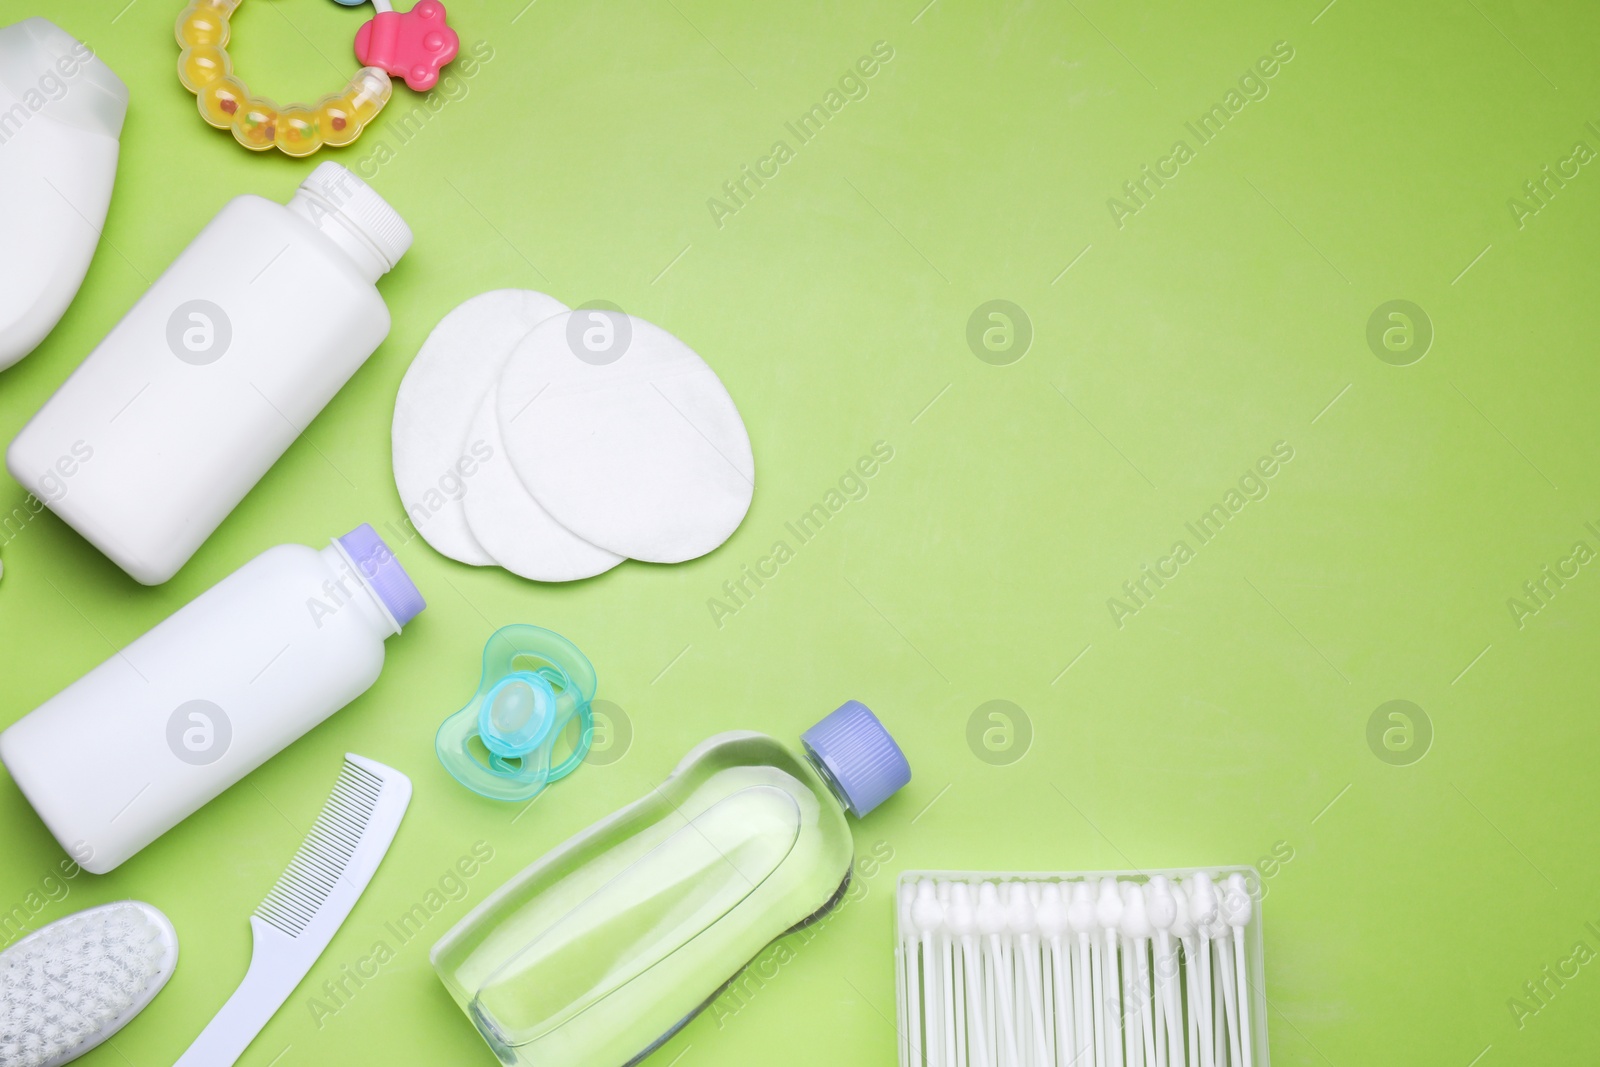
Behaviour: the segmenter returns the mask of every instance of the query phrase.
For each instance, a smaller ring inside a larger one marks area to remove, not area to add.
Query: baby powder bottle
[[[370,525],[364,525],[321,549],[283,544],[261,554],[0,734],[0,759],[58,842],[87,870],[100,875],[111,870],[374,684],[384,663],[386,641],[421,611],[426,603],[400,564]]]
[[[339,163],[326,162],[315,168],[286,206],[257,196],[239,196],[225,206],[24,428],[7,451],[7,467],[18,481],[139,582],[154,586],[173,576],[384,339],[390,328],[390,315],[374,284],[403,256],[413,240],[407,224],[373,191]]]
[[[772,940],[819,917],[842,898],[852,869],[853,843],[845,812],[861,817],[909,781],[911,770],[894,740],[866,707],[852,700],[802,735],[803,755],[760,733],[718,734],[690,752],[662,786],[561,845],[496,891],[434,946],[430,959],[446,986],[503,1063],[528,1067],[618,1067],[635,1062],[678,1030]]]

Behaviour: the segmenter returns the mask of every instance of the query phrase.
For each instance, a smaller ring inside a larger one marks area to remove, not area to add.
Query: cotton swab
[[[908,967],[908,1032],[911,1067],[943,1064],[942,1047],[939,1040],[942,1030],[938,1009],[944,998],[935,991],[940,977],[935,956],[934,939],[943,923],[943,909],[937,901],[934,884],[931,879],[921,879],[915,886],[909,909],[913,935],[920,947],[921,985],[915,965]],[[922,1014],[919,1006],[927,1004],[927,1057],[923,1059],[922,1036]],[[908,950],[908,957],[915,962],[917,949]]]
[[[1035,909],[1026,884],[1018,880],[1001,884],[1001,901],[1005,910],[1008,940],[1012,946],[1009,952],[1012,966],[1016,1036],[1022,1065],[1043,1064],[1049,1045],[1049,1035],[1044,1026],[1044,1014],[1038,1009],[1044,1002],[1044,977],[1039,967],[1037,931],[1034,918]]]
[[[1173,875],[1006,876],[911,874],[901,880],[891,906],[899,924],[895,941],[901,1067],[1255,1067],[1263,1046],[1251,1024],[1261,1025],[1259,962],[1248,953],[1258,915],[1250,875],[1240,869],[1219,877],[1200,870]]]
[[[1121,987],[1118,960],[1118,927],[1122,911],[1122,904],[1115,877],[1105,877],[1100,880],[1096,901],[1096,919],[1103,934],[1103,942],[1100,958],[1103,980],[1102,1020],[1108,1010],[1117,1024],[1117,1033],[1112,1033],[1107,1020],[1107,1061],[1110,1067],[1121,1067],[1125,1063],[1123,1041],[1126,1033],[1122,1018]]]
[[[984,993],[983,1006],[985,1013],[986,1032],[990,1038],[989,1055],[996,1067],[1015,1067],[1015,1056],[1005,1056],[1001,1029],[1004,1024],[998,1013],[999,995],[996,985],[1000,978],[1000,971],[998,939],[992,950],[989,942],[991,930],[997,923],[1003,931],[1003,912],[997,907],[994,886],[990,883],[980,882],[975,887],[977,894],[975,911],[979,940],[980,962]]]
[[[974,970],[975,962],[974,958],[979,952],[975,932],[977,928],[970,887],[965,882],[956,882],[952,884],[950,905],[946,910],[946,924],[952,936],[959,939],[961,944],[961,963],[965,973],[968,1009],[965,1015],[968,1033],[972,1039],[968,1047],[978,1050],[977,1061],[981,1067],[992,1067],[992,1061],[985,1035],[980,972]],[[981,958],[975,964],[981,972]]]
[[[1121,886],[1124,905],[1121,927],[1127,949],[1131,954],[1131,977],[1128,984],[1134,991],[1130,1009],[1138,1015],[1142,1045],[1137,1047],[1135,1062],[1136,1067],[1154,1063],[1156,1056],[1150,1001],[1148,974],[1148,944],[1152,931],[1145,909],[1142,889],[1133,882],[1123,882]]]
[[[1201,982],[1199,986],[1202,994],[1204,1011],[1201,1016],[1203,1036],[1202,1050],[1205,1054],[1205,1067],[1214,1067],[1219,1055],[1216,1050],[1222,1041],[1216,1024],[1220,1007],[1215,998],[1210,935],[1207,931],[1216,918],[1218,906],[1212,881],[1207,873],[1201,872],[1189,879],[1191,912],[1198,936]]]
[[[1020,882],[1007,883],[1009,898],[1006,904],[1007,927],[1013,938],[1017,940],[1024,976],[1033,1010],[1021,1012],[1030,1016],[1032,1024],[1031,1031],[1036,1053],[1030,1060],[1043,1060],[1049,1048],[1049,1040],[1044,1025],[1044,1013],[1038,1009],[1043,1005],[1043,979],[1038,950],[1038,928],[1036,924],[1036,910],[1024,884]],[[1018,1018],[1018,1030],[1022,1032],[1022,1020]]]
[[[1249,993],[1246,979],[1244,931],[1250,920],[1254,903],[1242,874],[1234,871],[1227,879],[1222,910],[1224,919],[1232,930],[1234,951],[1235,975],[1237,980],[1240,1041],[1243,1053],[1242,1060],[1243,1067],[1252,1067],[1252,1035],[1249,1013]]]
[[[901,1067],[920,1067],[920,1057],[913,1052],[913,1035],[921,1026],[917,1020],[918,1008],[914,991],[920,991],[920,982],[917,969],[917,936],[911,912],[915,891],[914,884],[902,882],[898,887],[897,896],[899,943],[896,955],[897,1017],[902,1023],[897,1028],[899,1059]]]
[[[943,1011],[941,1017],[945,1027],[941,1036],[942,1062],[947,1067],[967,1067],[965,1036],[965,1016],[959,1009],[964,1000],[956,995],[959,984],[956,979],[959,965],[949,920],[951,892],[951,882],[938,882],[935,891],[941,909],[940,918],[939,964],[942,976]]]
[[[980,882],[977,912],[977,922],[979,933],[985,936],[990,968],[995,987],[994,1013],[990,1017],[990,1021],[1000,1039],[999,1043],[1007,1058],[1005,1063],[1020,1067],[1016,1035],[1013,991],[1010,987],[1013,976],[1001,936],[1006,930],[1006,917],[994,882]]]
[[[941,1017],[944,1027],[942,1042],[943,1060],[947,1067],[969,1067],[969,1053],[966,1033],[967,999],[963,991],[966,979],[963,952],[952,924],[952,889],[949,883],[941,884],[943,912],[941,965],[944,969],[943,988],[944,1003]]]
[[[1213,1005],[1212,1028],[1215,1045],[1213,1052],[1217,1063],[1235,1067],[1229,1060],[1230,1043],[1225,1011],[1226,986],[1222,997],[1217,996],[1217,988],[1222,986],[1223,976],[1220,953],[1213,953],[1211,977],[1212,990],[1209,995]],[[1201,934],[1203,939],[1210,937],[1212,927],[1208,926]]]
[[[1187,1067],[1200,1067],[1199,986],[1196,975],[1197,963],[1196,931],[1190,915],[1190,910],[1186,892],[1181,885],[1175,885],[1172,890],[1174,909],[1173,931],[1183,949],[1183,964],[1186,976],[1187,994],[1185,998],[1186,1032],[1188,1043]]]
[[[1223,992],[1222,1002],[1226,1015],[1228,1044],[1231,1055],[1230,1064],[1236,1065],[1242,1062],[1238,1011],[1236,1001],[1237,997],[1232,948],[1228,925],[1219,915],[1215,921],[1207,926],[1205,934],[1216,943],[1217,981]]]
[[[1076,1009],[1072,994],[1073,977],[1070,944],[1064,958],[1062,938],[1068,927],[1067,910],[1060,883],[1052,881],[1043,884],[1035,918],[1043,944],[1048,944],[1055,978],[1053,1003],[1056,1040],[1055,1067],[1069,1067],[1076,1062],[1080,1047],[1076,1027]]]
[[[1155,874],[1145,886],[1146,910],[1156,934],[1156,987],[1158,1023],[1165,1023],[1166,1054],[1158,1055],[1158,1067],[1180,1067],[1183,1059],[1183,1037],[1181,1031],[1180,1009],[1175,996],[1177,989],[1176,961],[1172,951],[1171,931],[1176,919],[1176,904],[1169,879],[1165,875]]]
[[[1138,912],[1141,922],[1142,935],[1138,947],[1138,959],[1143,973],[1140,982],[1140,995],[1146,998],[1143,1020],[1147,1037],[1145,1057],[1147,1063],[1153,1063],[1155,1067],[1168,1067],[1167,1026],[1165,1015],[1164,987],[1153,957],[1155,950],[1155,924],[1149,919],[1149,904],[1148,885],[1129,884],[1129,898],[1138,898]]]
[[[1094,1049],[1094,1067],[1106,1067],[1105,1028],[1098,959],[1094,952],[1095,912],[1093,894],[1085,880],[1073,883],[1068,899],[1068,925],[1077,936],[1077,995],[1078,1025],[1084,1050]]]

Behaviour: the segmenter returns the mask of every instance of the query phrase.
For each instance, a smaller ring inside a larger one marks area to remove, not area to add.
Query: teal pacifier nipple
[[[479,735],[489,751],[499,757],[521,757],[532,751],[548,732],[556,699],[552,685],[540,675],[527,672],[517,672],[499,681],[481,703],[478,718]]]
[[[469,703],[444,721],[436,737],[436,750],[442,764],[457,780],[479,794],[501,800],[527,800],[577,768],[587,754],[594,734],[591,705],[598,681],[591,663],[568,639],[538,626],[519,624],[498,629],[485,646],[481,682]],[[558,763],[553,760],[554,751],[575,721],[578,729],[569,754]]]

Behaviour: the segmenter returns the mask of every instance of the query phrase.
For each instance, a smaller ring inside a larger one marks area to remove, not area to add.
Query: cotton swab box
[[[1258,877],[1250,868],[1143,872],[1005,874],[909,871],[901,876],[897,899],[896,967],[901,1067],[1269,1067]]]
[[[178,951],[177,937],[166,916],[149,904],[130,900],[106,904],[70,915],[27,935],[0,954],[0,1063],[8,1067],[56,1067],[79,1057],[115,1034],[146,1006],[164,986],[175,969]]]

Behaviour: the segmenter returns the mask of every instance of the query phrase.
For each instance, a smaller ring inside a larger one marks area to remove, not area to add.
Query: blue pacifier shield
[[[598,683],[592,665],[570,641],[541,627],[521,624],[500,628],[486,644],[479,687],[468,704],[445,720],[436,737],[436,750],[442,764],[457,780],[479,794],[496,799],[525,800],[537,795],[545,786],[573,772],[587,754],[593,737],[592,700]],[[552,754],[575,721],[579,732],[567,756],[556,763]]]

